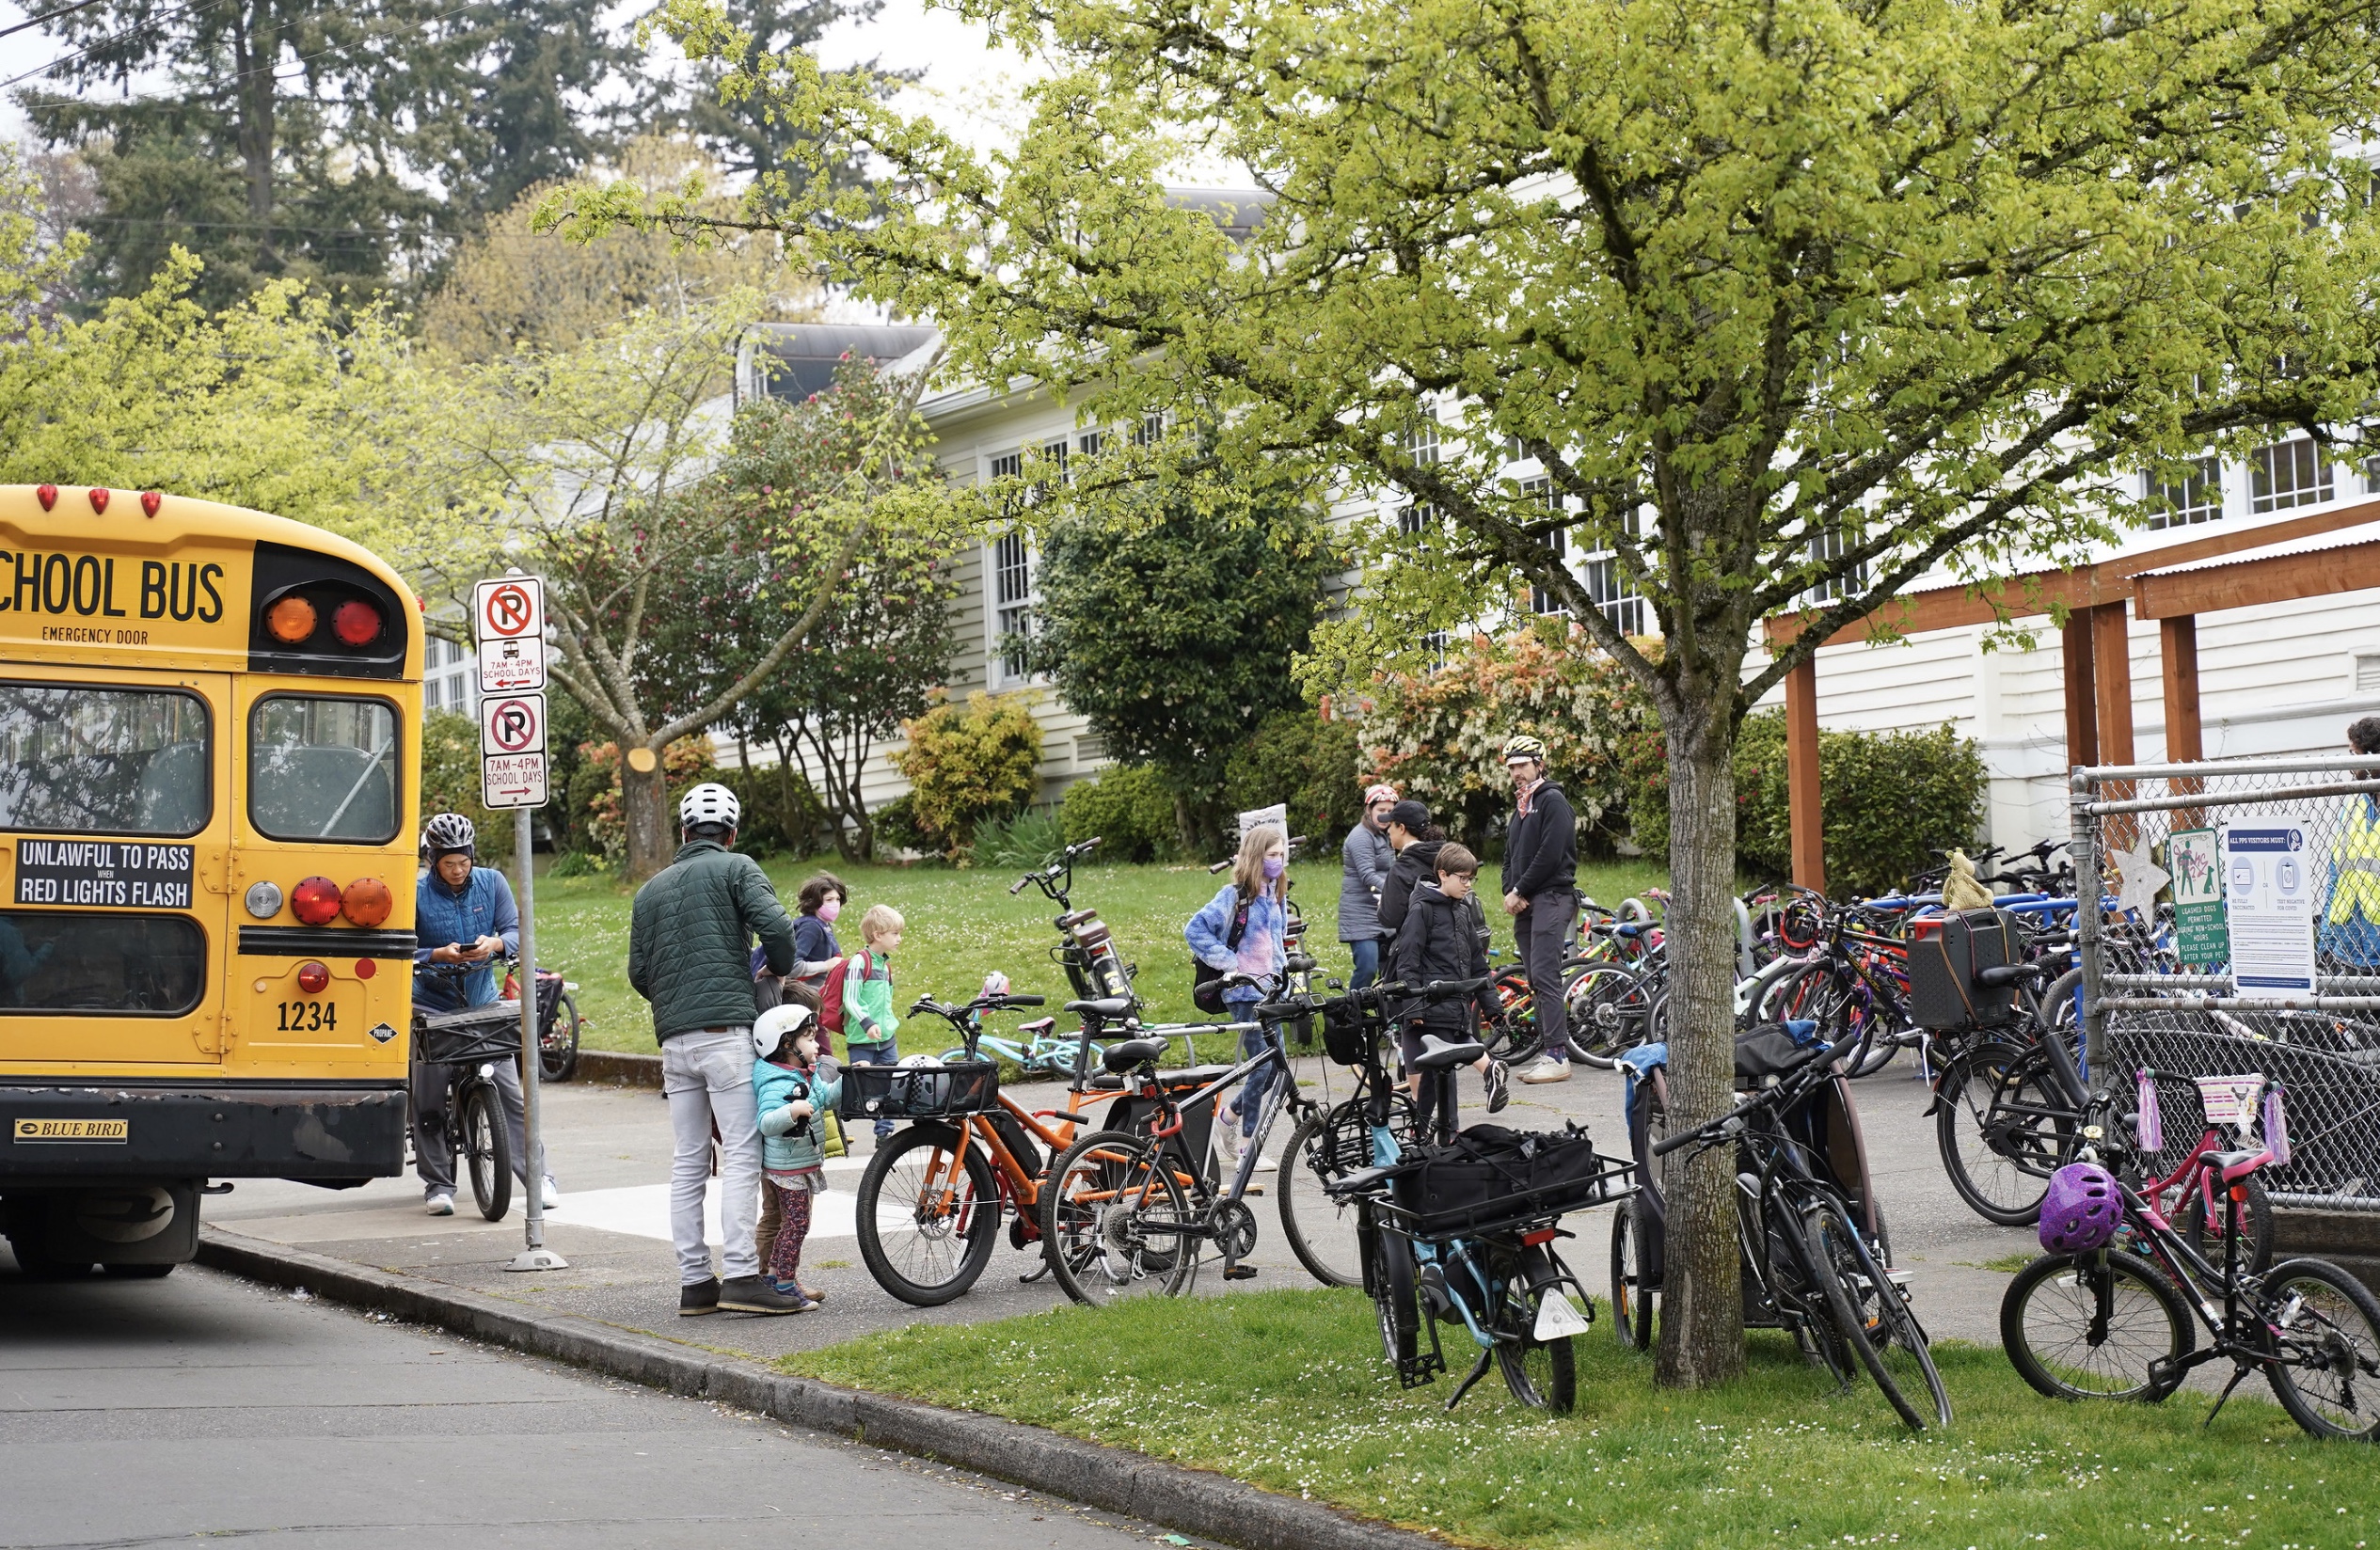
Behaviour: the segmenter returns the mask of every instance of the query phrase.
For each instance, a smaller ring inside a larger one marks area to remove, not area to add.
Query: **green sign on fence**
[[[2211,828],[2175,830],[2168,845],[2168,863],[2175,898],[2178,957],[2187,965],[2208,968],[2228,961],[2229,949],[2216,831]]]

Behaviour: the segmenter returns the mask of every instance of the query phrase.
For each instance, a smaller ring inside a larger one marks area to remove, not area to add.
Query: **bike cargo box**
[[[518,1001],[500,1001],[452,1012],[416,1014],[414,1057],[424,1064],[465,1065],[516,1058],[520,1050],[520,1006]]]
[[[839,1115],[844,1120],[936,1117],[977,1114],[994,1106],[998,1095],[997,1065],[988,1061],[960,1061],[928,1066],[848,1065],[842,1068]]]
[[[1626,1186],[1625,1170],[1615,1170],[1609,1185],[1604,1180],[1606,1168],[1585,1131],[1523,1132],[1483,1123],[1464,1131],[1450,1147],[1423,1148],[1422,1164],[1394,1178],[1394,1204],[1412,1216],[1412,1232],[1420,1237],[1463,1234],[1523,1219],[1549,1216],[1599,1204],[1609,1196],[1611,1185]]]
[[[1912,921],[1907,944],[1912,1020],[1930,1030],[1954,1031],[1998,1027],[2017,1019],[2019,994],[2014,987],[1988,989],[1976,986],[1975,974],[1982,970],[2019,961],[2022,939],[2014,917],[2004,911],[1988,908]]]

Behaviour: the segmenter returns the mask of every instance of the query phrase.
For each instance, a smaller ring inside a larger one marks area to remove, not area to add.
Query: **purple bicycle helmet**
[[[2053,1175],[2040,1211],[2038,1239],[2051,1253],[2074,1255],[2097,1251],[2113,1241],[2122,1218],[2121,1197],[2116,1180],[2107,1170],[2096,1163],[2085,1162],[2063,1166]]]

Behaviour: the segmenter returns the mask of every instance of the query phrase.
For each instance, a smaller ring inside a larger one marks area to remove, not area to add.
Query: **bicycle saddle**
[[[1106,1049],[1103,1056],[1103,1065],[1107,1071],[1120,1074],[1155,1061],[1165,1054],[1167,1042],[1159,1038],[1138,1038],[1120,1042]]]
[[[1015,1032],[1021,1035],[1037,1036],[1050,1032],[1054,1027],[1056,1020],[1055,1017],[1045,1017],[1015,1025]]]
[[[1460,1065],[1468,1065],[1480,1059],[1485,1053],[1484,1045],[1475,1040],[1451,1042],[1437,1036],[1424,1034],[1422,1053],[1409,1064],[1417,1070],[1438,1070]]]
[[[2234,1180],[2234,1172],[2264,1156],[2261,1150],[2234,1150],[2205,1153],[2204,1162],[2227,1183]]]
[[[1325,1182],[1325,1193],[1335,1196],[1367,1192],[1378,1186],[1381,1182],[1400,1170],[1394,1165],[1363,1168]]]
[[[1067,1003],[1064,1009],[1068,1012],[1086,1018],[1107,1021],[1120,1020],[1131,1015],[1132,1004],[1128,998],[1111,997],[1089,1000],[1079,1000]]]

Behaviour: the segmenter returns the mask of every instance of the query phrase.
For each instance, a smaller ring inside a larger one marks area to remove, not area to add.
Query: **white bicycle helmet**
[[[800,1031],[811,1022],[813,1014],[806,1005],[788,1004],[774,1007],[762,1014],[751,1027],[756,1058],[767,1059],[775,1054],[785,1036]]]
[[[475,852],[475,827],[468,817],[454,812],[434,815],[424,825],[420,846],[424,856],[434,861],[440,856],[458,852],[468,854]]]
[[[740,804],[732,790],[718,783],[705,783],[692,787],[681,800],[678,811],[681,826],[688,828],[715,825],[730,829],[739,827]]]

